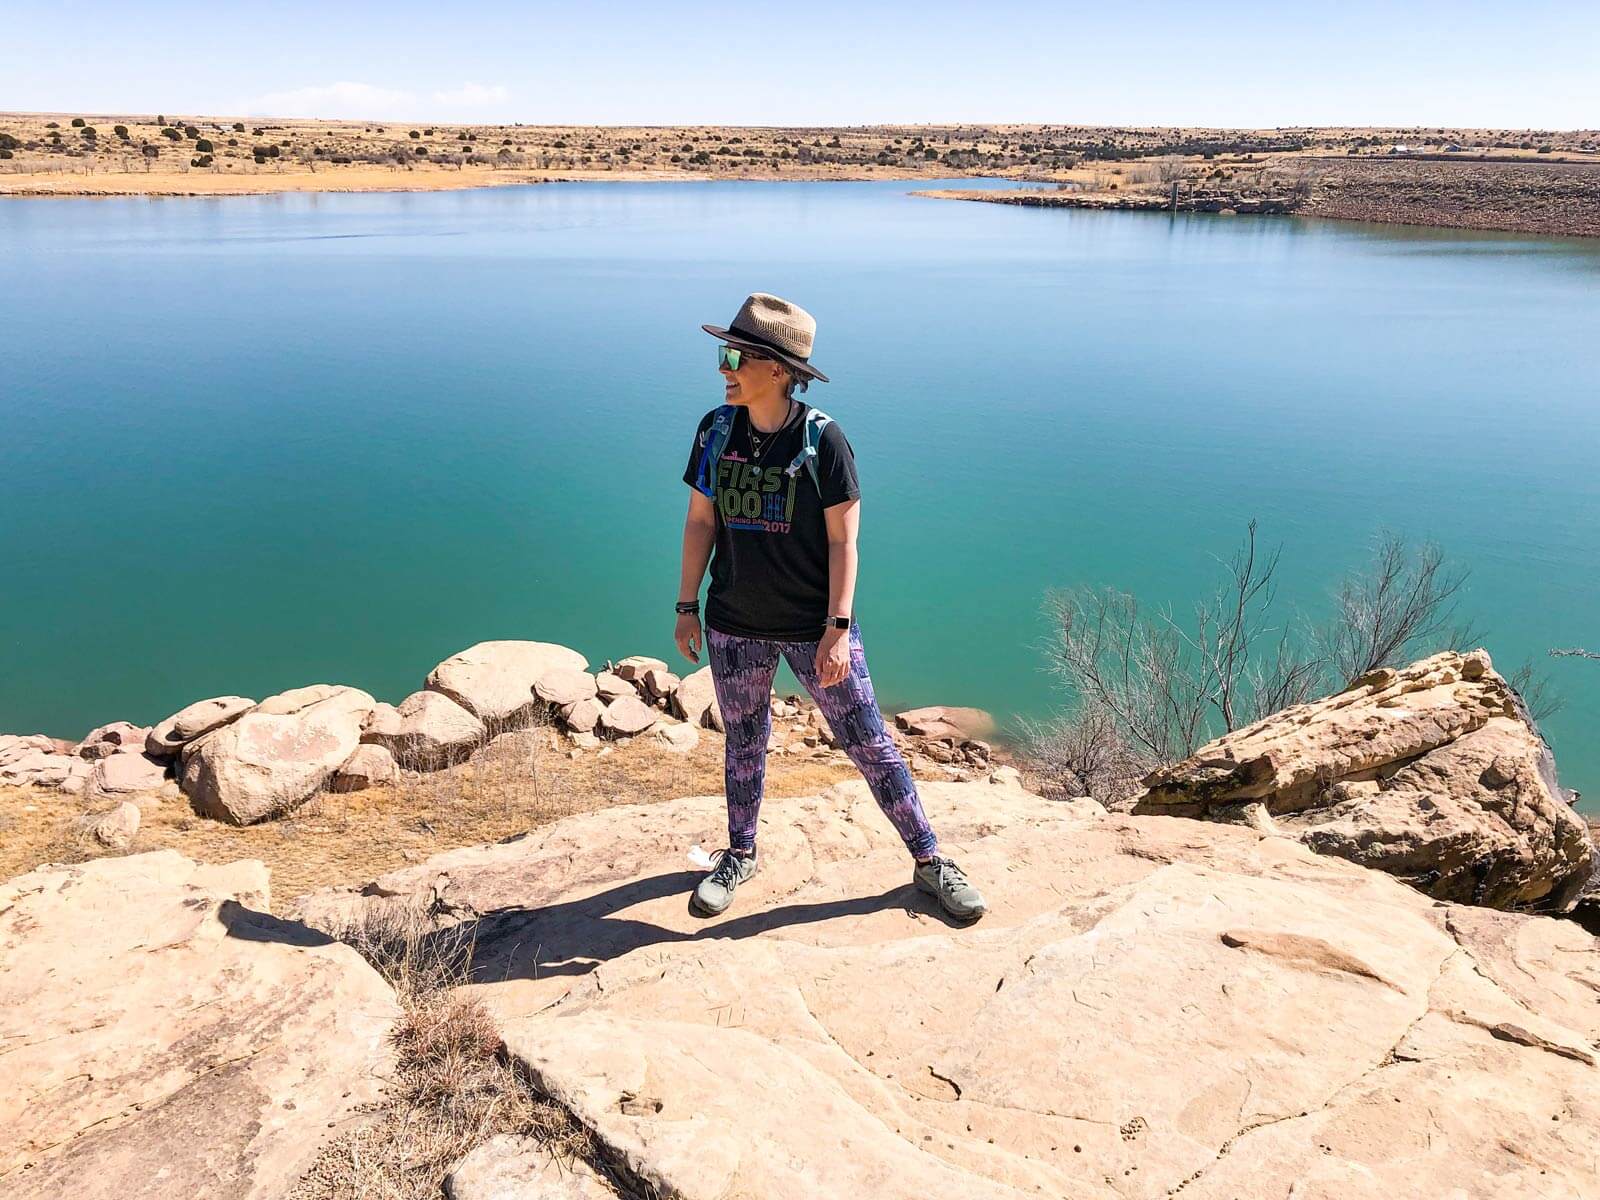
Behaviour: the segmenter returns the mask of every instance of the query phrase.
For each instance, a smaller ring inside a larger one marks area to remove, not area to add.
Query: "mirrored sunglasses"
[[[737,371],[744,360],[759,361],[772,361],[770,356],[724,344],[718,347],[718,353],[719,369],[726,369],[732,371]]]

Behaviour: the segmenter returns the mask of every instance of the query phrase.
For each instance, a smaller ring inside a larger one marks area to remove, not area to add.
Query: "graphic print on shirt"
[[[793,514],[797,473],[789,474],[780,466],[759,466],[734,451],[725,451],[716,468],[715,488],[717,508],[729,529],[773,533],[789,533]]]

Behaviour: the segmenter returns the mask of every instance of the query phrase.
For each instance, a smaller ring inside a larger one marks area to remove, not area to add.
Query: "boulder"
[[[159,789],[168,778],[168,765],[164,760],[142,753],[117,753],[95,761],[85,786],[86,797],[93,801],[118,799],[131,794]]]
[[[581,1159],[562,1160],[533,1138],[501,1133],[475,1148],[450,1170],[443,1183],[446,1200],[614,1200],[617,1194]]]
[[[361,742],[387,748],[400,768],[411,770],[435,770],[464,761],[485,743],[487,733],[484,723],[453,700],[440,692],[424,690],[413,693],[392,710],[377,709],[360,736]]]
[[[57,753],[56,740],[42,734],[32,735],[0,735],[0,769],[25,755],[34,752],[49,754]]]
[[[671,712],[695,727],[708,724],[710,710],[718,706],[710,667],[706,666],[682,678],[672,696]]]
[[[555,668],[545,673],[534,686],[534,693],[553,707],[562,708],[596,696],[596,686],[595,677],[584,670],[572,668]]]
[[[668,670],[668,664],[661,660],[646,656],[628,656],[617,663],[610,669],[616,676],[631,683],[639,682],[647,672],[653,669],[664,671]]]
[[[383,745],[363,743],[334,774],[329,784],[329,790],[338,793],[357,792],[380,786],[392,786],[400,781],[399,767],[392,753]]]
[[[10,1200],[155,1200],[203,1196],[269,1200],[286,1195],[347,1118],[378,1098],[391,1062],[385,1039],[398,1011],[389,988],[353,950],[301,925],[267,915],[267,875],[259,861],[202,867],[169,850],[67,866],[46,866],[0,885],[0,1076],[0,1190]]]
[[[639,691],[630,683],[611,671],[601,671],[595,676],[597,697],[607,703],[619,698],[630,696],[637,697]]]
[[[1207,744],[1185,761],[1150,773],[1132,812],[1233,820],[1247,807],[1269,819],[1276,830],[1318,851],[1390,873],[1438,899],[1503,908],[1520,907],[1559,912],[1569,908],[1595,868],[1595,847],[1557,781],[1554,761],[1514,692],[1482,651],[1442,653],[1398,669],[1377,670],[1341,693],[1287,709]]]
[[[591,697],[579,701],[562,711],[562,719],[567,728],[574,732],[592,732],[606,707],[598,697]]]
[[[721,794],[607,808],[562,819],[505,844],[451,851],[365,885],[306,897],[318,923],[397,905],[446,905],[477,939],[473,993],[500,1016],[507,1053],[583,1124],[639,1192],[697,1199],[818,1197],[1163,1200],[1581,1197],[1596,1194],[1594,1130],[1600,1122],[1600,947],[1576,922],[1437,902],[1383,874],[1243,826],[1110,814],[1090,799],[1058,803],[990,783],[923,783],[918,790],[943,847],[984,891],[991,910],[975,927],[956,927],[911,882],[904,847],[861,780],[806,797],[769,797],[758,822],[763,865],[725,916],[707,921],[687,911],[686,844],[721,845],[727,814]]]
[[[661,715],[636,696],[619,698],[606,706],[599,716],[598,730],[613,737],[631,736],[646,731]]]
[[[250,824],[291,812],[323,787],[360,745],[362,727],[376,705],[371,695],[354,688],[316,684],[270,697],[232,722],[208,733],[186,747],[183,763],[182,787],[201,814],[236,824]]]
[[[188,705],[151,728],[145,740],[145,752],[158,756],[174,756],[187,743],[237,718],[256,704],[254,700],[236,696],[227,696],[207,699]]]
[[[985,738],[994,732],[995,726],[992,716],[983,710],[969,707],[941,706],[928,706],[899,713],[894,717],[897,727],[915,736],[935,738],[952,738],[957,742],[967,739]]]
[[[93,761],[112,754],[125,747],[141,747],[150,731],[125,721],[117,721],[95,728],[74,746],[72,752],[83,758]]]
[[[693,750],[699,741],[699,735],[696,727],[686,722],[677,722],[660,719],[652,729],[650,735],[653,741],[671,751],[679,753],[687,753]]]
[[[92,815],[86,819],[84,829],[97,842],[111,849],[121,851],[128,848],[137,834],[141,818],[141,810],[136,804],[123,800],[113,809],[105,813]]]
[[[647,702],[655,702],[670,699],[680,685],[680,677],[663,666],[658,668],[653,667],[645,671],[638,677],[642,684],[643,695]]]
[[[532,689],[547,672],[557,668],[587,671],[588,661],[576,651],[556,644],[530,641],[490,641],[477,644],[439,663],[428,676],[424,688],[445,694],[497,732],[527,724],[535,717],[539,704]]]
[[[62,793],[79,797],[84,794],[98,764],[77,757],[75,762],[69,767],[66,775],[57,786]],[[120,755],[115,757],[125,757]]]

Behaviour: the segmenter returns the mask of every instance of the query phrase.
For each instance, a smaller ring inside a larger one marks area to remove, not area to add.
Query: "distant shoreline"
[[[938,189],[913,192],[922,197],[1030,207],[1159,212],[1204,212],[1233,215],[1288,215],[1387,224],[1561,237],[1600,238],[1600,163],[1531,162],[1524,160],[1461,161],[1432,157],[1397,161],[1300,161],[1292,172],[1286,167],[1264,171],[1253,189],[1207,188],[1188,184],[1167,195],[1155,187],[1117,191],[1064,190],[1038,186],[1013,190]]]
[[[1600,130],[1569,131],[1370,127],[1244,129],[991,124],[829,127],[445,125],[269,118],[0,112],[0,198],[212,197],[296,193],[424,192],[563,182],[751,181],[755,182],[1013,180],[1024,199],[991,192],[967,197],[993,202],[1124,209],[1161,207],[1177,185],[1184,209],[1239,213],[1288,211],[1343,219],[1558,235],[1600,236]]]

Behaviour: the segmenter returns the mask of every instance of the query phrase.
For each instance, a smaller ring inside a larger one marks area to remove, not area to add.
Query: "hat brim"
[[[805,377],[821,382],[829,382],[828,377],[807,362],[782,349],[749,334],[711,325],[705,323],[701,328],[711,335],[739,348],[755,350],[771,356]]]

